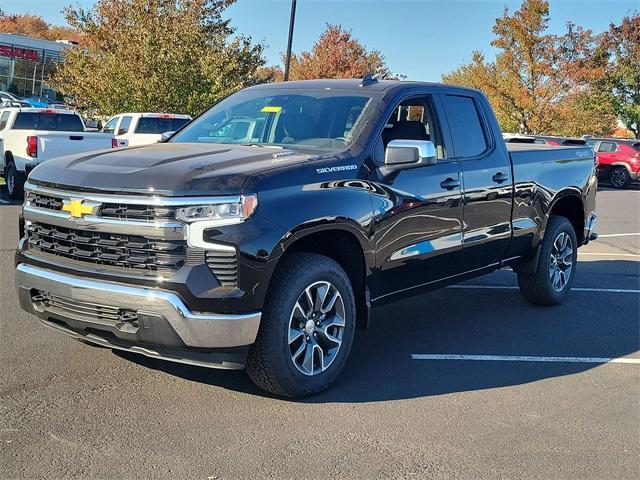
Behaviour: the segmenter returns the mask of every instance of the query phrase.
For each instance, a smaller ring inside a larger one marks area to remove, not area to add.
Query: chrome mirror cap
[[[418,164],[427,165],[434,165],[437,161],[437,157],[436,148],[433,142],[429,141],[413,140],[391,140],[387,146],[385,152],[385,165],[389,166]]]

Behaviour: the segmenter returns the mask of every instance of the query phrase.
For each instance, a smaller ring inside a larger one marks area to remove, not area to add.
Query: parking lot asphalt
[[[640,478],[640,225],[640,190],[616,191],[603,188],[598,192],[599,240],[580,250],[575,290],[563,306],[547,308],[530,306],[518,293],[514,274],[505,269],[455,288],[447,288],[375,310],[371,329],[359,332],[350,359],[339,381],[325,393],[299,402],[269,397],[253,386],[243,372],[218,371],[167,363],[88,346],[47,329],[18,308],[13,285],[13,251],[17,242],[16,222],[19,206],[0,203],[0,477],[5,478],[178,478],[201,479],[269,478],[501,478],[623,479]],[[450,354],[490,356],[494,360],[415,360],[412,355]],[[630,363],[603,363],[542,361],[554,357],[631,359]],[[534,357],[532,361],[495,361],[505,355]]]

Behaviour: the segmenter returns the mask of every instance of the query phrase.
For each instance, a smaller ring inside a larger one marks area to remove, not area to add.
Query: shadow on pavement
[[[341,402],[354,403],[395,400],[518,385],[549,378],[575,374],[594,368],[600,364],[577,363],[573,364],[453,361],[419,361],[411,359],[411,353],[605,357],[617,357],[631,354],[639,350],[638,312],[640,308],[640,297],[634,293],[573,292],[562,306],[538,307],[528,304],[517,290],[465,289],[442,289],[405,301],[382,307],[373,312],[372,328],[358,333],[346,368],[333,386],[318,395],[300,401],[307,403]],[[144,366],[189,380],[261,396],[269,396],[253,385],[244,372],[215,370],[164,362],[133,354],[118,352],[120,356]],[[616,272],[629,274],[629,289],[638,289],[638,261],[589,261],[587,271]]]

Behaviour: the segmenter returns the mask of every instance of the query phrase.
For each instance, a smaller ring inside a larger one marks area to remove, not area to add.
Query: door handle
[[[449,177],[440,183],[441,188],[448,190],[452,190],[460,186],[460,181],[456,179]]]
[[[501,172],[497,172],[494,176],[493,174],[492,180],[496,183],[502,183],[508,180],[509,178],[509,176]]]

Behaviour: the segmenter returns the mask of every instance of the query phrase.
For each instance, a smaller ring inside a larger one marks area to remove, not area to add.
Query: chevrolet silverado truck
[[[479,91],[437,84],[365,79],[288,82],[249,87],[226,98],[161,143],[61,158],[37,166],[28,178],[16,260],[16,285],[21,306],[48,327],[91,344],[204,367],[246,370],[255,384],[277,395],[300,397],[321,391],[334,381],[346,363],[357,330],[367,327],[371,308],[508,267],[514,269],[523,296],[536,306],[560,304],[570,291],[576,273],[578,248],[594,238],[596,184],[594,150],[585,146],[558,147],[530,144],[505,144],[487,99]],[[224,127],[243,122],[253,127],[250,140]]]
[[[23,185],[30,171],[38,164],[58,157],[78,153],[110,148],[113,146],[113,136],[95,132],[87,132],[81,118],[76,112],[62,109],[16,108],[0,109],[0,173],[4,176],[9,196],[15,199],[21,199],[23,194]]]

